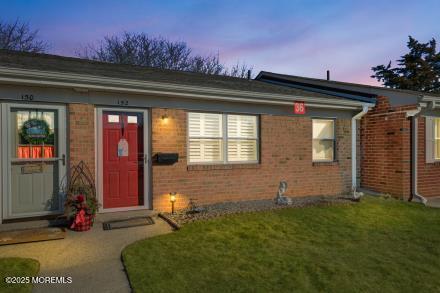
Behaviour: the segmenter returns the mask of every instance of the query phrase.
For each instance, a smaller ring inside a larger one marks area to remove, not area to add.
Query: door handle
[[[59,160],[62,161],[63,166],[67,165],[66,164],[66,156],[64,153]]]

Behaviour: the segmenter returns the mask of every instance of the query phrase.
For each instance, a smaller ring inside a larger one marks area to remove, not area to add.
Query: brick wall
[[[69,104],[68,107],[69,131],[68,130],[69,138],[70,160],[70,164],[76,164],[83,160],[87,165],[94,176],[95,164],[95,134],[94,130],[95,128],[94,105],[86,104]]]
[[[331,163],[312,164],[312,123],[310,118],[306,117],[271,116],[267,115],[261,115],[261,164],[243,165],[187,166],[186,153],[186,112],[182,110],[162,109],[152,109],[152,153],[163,152],[179,152],[179,162],[171,166],[153,166],[152,170],[153,192],[153,208],[166,211],[170,210],[169,192],[177,192],[177,208],[185,207],[189,198],[195,198],[199,204],[219,202],[258,199],[269,199],[275,197],[280,180],[288,180],[288,189],[286,195],[291,196],[324,195],[335,195],[349,192],[351,185],[351,128],[349,119],[337,120],[336,124],[337,146],[337,162]],[[169,117],[166,122],[160,118],[165,114]]]
[[[421,116],[418,120],[418,191],[421,195],[426,197],[435,196],[440,196],[440,162],[430,163],[426,163],[425,148],[425,118]]]
[[[410,157],[410,121],[406,116],[406,111],[415,108],[415,106],[395,107],[391,107],[386,97],[378,97],[377,105],[361,120],[361,187],[383,193],[387,193],[400,198],[407,198],[410,194],[410,170],[411,166]]]

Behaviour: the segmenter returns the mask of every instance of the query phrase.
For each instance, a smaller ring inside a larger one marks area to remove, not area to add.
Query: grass
[[[245,292],[317,292],[440,292],[440,209],[433,209],[392,199],[365,197],[360,204],[323,206],[236,215],[187,225],[177,232],[140,241],[130,245],[123,251],[123,260],[134,292],[224,292],[232,291]]]
[[[32,283],[24,284],[9,284],[5,283],[5,277],[31,277],[36,276],[39,270],[39,262],[33,259],[25,258],[0,258],[0,292],[32,292]]]

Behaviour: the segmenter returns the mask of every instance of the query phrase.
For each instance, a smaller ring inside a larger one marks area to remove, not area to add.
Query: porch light
[[[176,192],[171,192],[169,193],[171,205],[172,210],[172,214],[174,214],[174,204],[176,200]]]
[[[161,119],[163,123],[167,123],[169,118],[167,114],[165,114],[161,116]]]

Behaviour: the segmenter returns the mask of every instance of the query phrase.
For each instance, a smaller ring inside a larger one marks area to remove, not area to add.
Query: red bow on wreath
[[[75,228],[76,225],[83,224],[85,223],[85,210],[83,209],[81,209],[76,215],[74,220],[70,228],[72,229]]]

